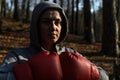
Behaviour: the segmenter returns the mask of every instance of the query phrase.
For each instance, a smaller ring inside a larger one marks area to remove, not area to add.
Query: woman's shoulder
[[[62,46],[57,46],[57,52],[61,52],[59,53],[64,52],[70,52],[80,54],[78,51],[70,47]]]
[[[0,65],[0,71],[10,71],[13,65],[14,67],[15,64],[19,64],[18,63],[26,61],[33,56],[36,51],[33,49],[29,47],[30,48],[18,48],[14,49],[7,53],[6,57],[4,58],[2,63]]]
[[[36,52],[37,54],[37,50],[31,47],[27,47],[25,48],[18,48],[13,50],[8,53],[8,55],[11,54],[9,55],[14,55],[16,58],[24,61],[25,59],[25,61],[32,57]]]

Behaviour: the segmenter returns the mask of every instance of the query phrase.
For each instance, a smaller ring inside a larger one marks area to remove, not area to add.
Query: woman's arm
[[[100,67],[98,67],[99,73],[100,73],[99,80],[109,80],[109,76],[107,74],[105,70],[104,70]]]
[[[12,71],[13,66],[17,64],[17,60],[14,54],[12,53],[8,53],[8,54],[4,59],[2,63],[0,65],[0,80],[15,80],[15,77]]]

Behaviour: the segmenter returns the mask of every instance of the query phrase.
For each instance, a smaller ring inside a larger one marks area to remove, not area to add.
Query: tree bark
[[[118,22],[116,16],[116,0],[103,0],[103,28],[102,43],[102,53],[109,55],[116,56],[120,55],[119,51],[118,40]]]
[[[18,4],[18,0],[14,0],[14,13],[13,18],[18,21],[19,19],[19,9]]]
[[[60,0],[60,6],[63,7],[63,0]]]
[[[70,29],[70,33],[74,33],[75,32],[74,28],[75,24],[74,25],[75,20],[74,15],[75,14],[74,9],[74,0],[72,0],[72,5],[71,16]]]
[[[55,0],[52,1],[55,3],[57,3],[57,1]]]
[[[2,1],[1,6],[1,15],[5,17],[6,15],[6,0],[0,0]]]
[[[26,0],[23,0],[22,3],[22,4],[21,16],[22,20],[21,18],[22,24],[25,22],[25,16],[26,12],[25,14],[26,6],[25,7],[26,3]]]
[[[78,19],[79,15],[79,0],[76,0],[76,15],[75,28],[75,33],[77,36],[78,32],[78,23],[79,19],[78,21],[79,17]]]
[[[92,25],[91,27],[91,13],[90,8],[91,10],[90,5],[90,0],[84,0],[84,36],[85,34],[84,38],[87,43],[94,43],[95,41],[94,34],[94,30]]]
[[[0,16],[1,14],[1,2],[3,1],[0,0]]]
[[[2,20],[0,15],[0,35],[2,32]]]
[[[27,23],[29,21],[30,17],[30,4],[31,0],[28,0],[27,3],[26,15],[26,19],[25,19]]]
[[[2,24],[1,13],[1,0],[0,1],[0,35],[2,32]]]

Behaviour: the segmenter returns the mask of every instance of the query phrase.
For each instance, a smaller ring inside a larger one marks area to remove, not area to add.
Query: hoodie
[[[41,39],[37,36],[39,36],[38,31],[39,33],[38,29],[39,31],[38,27],[38,25],[39,19],[41,14],[48,9],[54,9],[58,10],[61,16],[62,20],[62,28],[60,37],[57,42],[56,44],[57,44],[64,40],[66,35],[67,35],[68,29],[68,24],[66,16],[62,8],[58,5],[57,4],[46,1],[39,3],[35,8],[32,14],[32,18],[30,28],[30,45],[36,48],[36,49],[40,49],[41,48],[40,44],[39,40],[40,41],[39,39]]]

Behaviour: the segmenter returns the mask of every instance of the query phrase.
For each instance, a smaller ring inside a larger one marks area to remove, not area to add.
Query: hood
[[[56,44],[57,44],[63,41],[65,38],[68,31],[68,24],[66,16],[63,10],[58,4],[46,1],[39,3],[34,9],[32,15],[32,17],[30,27],[30,45],[38,49],[40,49],[41,45],[40,47],[40,43],[39,40],[40,42],[39,38],[40,40],[39,36],[38,32],[39,34],[38,27],[38,23],[40,15],[46,10],[49,9],[57,9],[62,16],[61,15],[62,21],[62,26],[61,24],[62,28],[60,38],[58,40]]]

